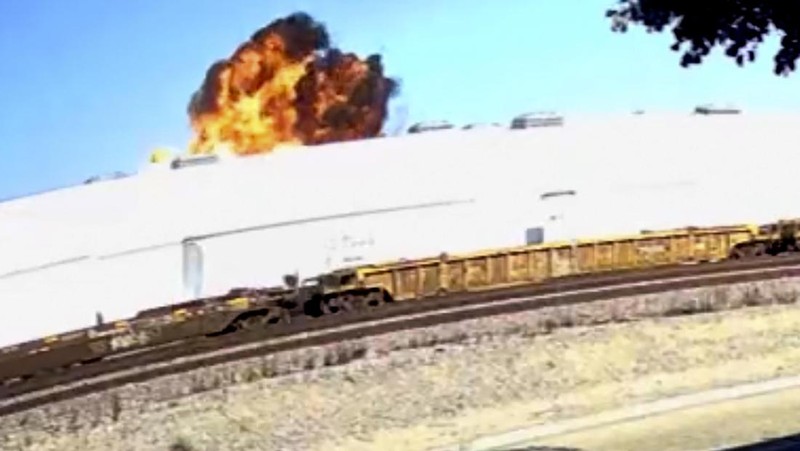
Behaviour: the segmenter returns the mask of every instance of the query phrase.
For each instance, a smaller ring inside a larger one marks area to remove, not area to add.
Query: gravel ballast
[[[167,450],[180,441],[195,450],[354,449],[420,449],[469,440],[481,435],[667,396],[800,372],[800,277],[781,280],[677,291],[479,319],[256,358],[156,379],[0,418],[0,449],[83,450]],[[676,316],[688,312],[706,312],[701,314]]]

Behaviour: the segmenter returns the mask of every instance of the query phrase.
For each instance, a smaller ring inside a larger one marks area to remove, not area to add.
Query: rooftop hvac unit
[[[559,126],[563,126],[563,117],[552,112],[534,112],[522,114],[514,118],[511,123],[511,129],[524,129],[538,127]]]
[[[465,125],[463,128],[464,130],[483,129],[499,128],[501,125],[497,123],[470,123],[472,124]]]
[[[408,129],[408,133],[419,133],[424,132],[451,129],[455,127],[449,122],[445,121],[428,121],[426,122],[420,122],[413,125]]]
[[[702,105],[695,107],[694,112],[696,114],[710,115],[727,114],[740,114],[741,110],[737,108],[733,107],[719,107],[712,105]]]
[[[205,155],[194,155],[175,158],[170,165],[172,169],[181,169],[189,167],[199,166],[218,163],[220,157],[216,154],[207,154]]]

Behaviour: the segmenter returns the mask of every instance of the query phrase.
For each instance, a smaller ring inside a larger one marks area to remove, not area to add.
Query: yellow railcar
[[[729,258],[731,251],[759,240],[764,232],[758,225],[737,225],[720,227],[690,228],[653,232],[645,232],[635,235],[550,243],[498,249],[459,255],[448,255],[411,261],[396,261],[369,265],[338,271],[326,288],[327,293],[364,292],[384,291],[395,302],[450,293],[482,291],[540,282],[560,277],[620,270],[647,268],[666,265],[719,261]]]

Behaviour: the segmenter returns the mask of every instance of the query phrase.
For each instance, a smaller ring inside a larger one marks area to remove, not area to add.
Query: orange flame
[[[373,137],[378,135],[388,115],[388,100],[398,90],[396,81],[384,76],[380,55],[372,55],[362,61],[355,55],[330,48],[328,33],[323,26],[304,13],[295,13],[285,18],[279,19],[259,30],[228,59],[219,61],[211,66],[200,89],[192,96],[188,111],[195,135],[189,149],[193,153],[212,153],[217,146],[224,145],[237,154],[246,154],[268,152],[279,144],[316,144]]]

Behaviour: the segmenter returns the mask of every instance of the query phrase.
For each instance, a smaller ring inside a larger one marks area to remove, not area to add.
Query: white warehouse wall
[[[102,312],[106,321],[131,317],[144,308],[178,302],[183,299],[183,284],[182,277],[183,251],[180,242],[171,244],[122,253],[103,256],[95,260],[98,269],[94,289],[94,309]]]
[[[0,300],[2,300],[4,312],[0,317],[0,346],[48,335],[60,331],[91,325],[94,321],[95,312],[92,304],[92,275],[95,269],[92,260],[86,258],[74,262],[28,272],[0,276]]]
[[[0,299],[4,305],[5,313],[0,316],[0,346],[6,345],[52,334],[94,325],[96,312],[100,312],[106,321],[129,318],[145,306],[161,305],[180,301],[182,297],[182,252],[180,244],[172,245],[119,255],[86,257],[36,270],[0,275]]]
[[[456,200],[451,203],[402,209],[278,226],[193,240],[202,250],[203,284],[202,295],[220,294],[235,286],[268,286],[282,283],[282,275],[297,272],[302,277],[309,277],[335,268],[402,258],[411,259],[431,256],[444,252],[467,252],[482,248],[524,244],[526,224],[521,222],[502,227],[488,214],[485,206],[470,200]]]
[[[547,239],[635,232],[643,229],[775,220],[780,217],[800,217],[791,197],[796,115],[745,114],[734,116],[651,115],[590,118],[567,116],[563,127],[515,131],[501,129],[439,132],[287,150],[175,171],[148,171],[129,178],[81,186],[0,203],[0,302],[14,315],[3,315],[0,329],[12,331],[0,339],[27,338],[90,324],[98,309],[109,319],[129,316],[137,311],[182,297],[182,240],[208,236],[198,241],[204,253],[204,293],[224,291],[236,284],[270,285],[294,269],[307,276],[343,261],[342,236],[349,235],[373,245],[361,247],[365,261],[469,251],[524,243],[526,228],[544,224]],[[576,195],[541,200],[542,193],[575,189]],[[442,206],[365,214],[369,211],[438,204]],[[301,224],[302,220],[347,215],[351,216]],[[256,226],[294,222],[298,224],[260,229]],[[255,227],[251,232],[233,232]]]

